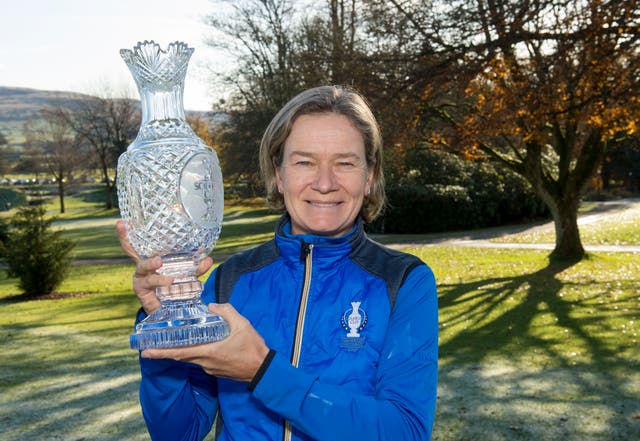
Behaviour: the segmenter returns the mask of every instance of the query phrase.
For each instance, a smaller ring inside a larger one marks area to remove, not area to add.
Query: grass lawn
[[[440,386],[434,440],[640,440],[640,253],[595,254],[575,265],[549,265],[544,251],[446,248],[416,248],[409,250],[431,264],[438,279],[440,315]]]
[[[440,303],[440,386],[434,440],[625,440],[640,439],[640,351],[637,337],[640,330],[640,254],[597,254],[573,266],[548,267],[545,252],[464,248],[410,248],[432,266],[438,279]],[[138,371],[135,352],[128,350],[128,336],[137,305],[129,287],[131,265],[76,266],[60,291],[92,291],[88,295],[55,300],[0,301],[0,339],[4,342],[0,367],[0,422],[7,439],[78,439],[113,440],[146,438],[137,402]],[[0,298],[16,293],[12,280],[0,280]]]
[[[63,230],[63,235],[77,243],[72,253],[76,259],[105,259],[126,257],[120,248],[115,229],[115,224],[119,214],[114,210],[104,210],[101,205],[88,207],[82,202],[78,202],[79,197],[67,198],[71,207],[65,215],[59,215],[53,210],[49,211],[57,217],[54,226]],[[274,222],[280,216],[265,208],[263,200],[232,202],[226,202],[222,231],[212,255],[215,261],[221,261],[226,256],[248,247],[256,245],[265,241],[271,236],[274,230]]]
[[[55,217],[53,227],[63,229],[63,236],[72,240],[77,244],[72,252],[75,259],[103,259],[126,258],[120,247],[115,230],[115,224],[120,215],[116,209],[108,210],[104,208],[104,191],[101,185],[86,185],[83,190],[65,198],[65,214],[59,214],[59,202],[57,198],[51,198],[45,204],[48,214]],[[266,208],[263,200],[258,198],[253,200],[233,201],[225,201],[225,210],[221,235],[212,253],[215,262],[223,261],[228,255],[263,242],[271,236],[274,230],[274,222],[280,216]],[[15,209],[0,213],[0,218],[7,218],[16,213]]]
[[[0,439],[13,440],[147,440],[138,406],[136,390],[139,378],[136,366],[138,354],[128,349],[128,333],[132,325],[131,317],[138,307],[129,285],[131,278],[131,265],[111,265],[107,266],[75,266],[60,291],[92,291],[92,294],[55,300],[37,300],[24,302],[0,301],[0,340],[3,344],[0,359]],[[14,282],[3,279],[0,283],[0,296],[16,294]]]
[[[432,266],[438,282],[440,309],[440,375],[437,412],[433,440],[446,441],[529,440],[616,441],[640,439],[640,253],[596,253],[574,265],[550,265],[544,251],[474,248],[418,247],[406,249]],[[128,337],[138,305],[130,286],[132,264],[74,266],[59,291],[79,295],[53,300],[16,301],[17,286],[0,272],[0,440],[148,440],[137,400],[138,374],[137,353],[128,349]],[[227,206],[220,248],[232,251],[270,236],[275,216],[254,204]],[[117,248],[112,218],[87,214],[80,203],[72,219],[60,219],[57,223],[67,234],[86,239],[76,250],[86,258],[104,257]]]

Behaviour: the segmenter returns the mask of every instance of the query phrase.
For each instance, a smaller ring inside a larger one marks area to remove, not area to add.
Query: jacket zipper
[[[304,323],[305,319],[311,280],[312,270],[312,266],[313,244],[309,244],[303,243],[301,253],[301,257],[305,262],[304,279],[302,291],[296,324],[292,354],[291,359],[291,364],[297,368],[299,364],[301,352],[301,348],[304,331]],[[291,441],[292,437],[292,428],[289,422],[285,420],[284,425],[283,441]]]

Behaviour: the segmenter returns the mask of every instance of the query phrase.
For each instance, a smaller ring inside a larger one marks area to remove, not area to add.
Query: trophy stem
[[[162,302],[167,301],[174,301],[179,300],[184,301],[197,298],[202,291],[202,283],[194,279],[194,281],[189,281],[177,283],[174,282],[173,285],[157,287],[156,290],[156,295]]]

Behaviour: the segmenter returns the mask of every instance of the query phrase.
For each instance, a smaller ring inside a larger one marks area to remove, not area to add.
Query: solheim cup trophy
[[[135,333],[130,336],[131,349],[176,347],[220,340],[229,335],[228,324],[220,317],[211,313],[200,299],[202,287],[196,276],[197,264],[213,249],[220,234],[223,212],[223,183],[217,155],[213,149],[205,145],[186,122],[183,104],[183,91],[187,68],[193,49],[181,42],[170,43],[166,51],[153,41],[145,41],[137,44],[132,50],[124,49],[119,51],[135,80],[141,97],[142,121],[137,138],[119,158],[117,174],[118,199],[128,238],[133,247],[142,258],[161,256],[164,265],[157,272],[176,278],[169,287],[158,287],[155,291],[163,306],[135,325]]]

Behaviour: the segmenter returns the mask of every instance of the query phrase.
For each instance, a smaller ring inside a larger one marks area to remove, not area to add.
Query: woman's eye
[[[341,162],[340,162],[337,164],[341,167],[353,167],[355,166],[353,162],[345,161]]]
[[[302,161],[298,161],[294,164],[298,165],[303,166],[309,166],[313,164],[309,161],[300,160]]]

